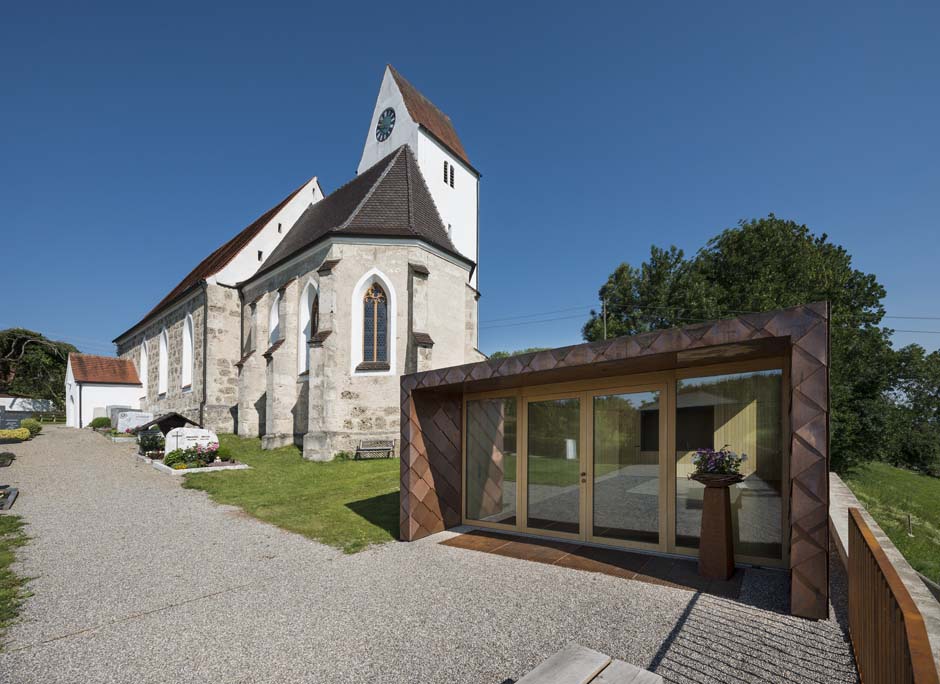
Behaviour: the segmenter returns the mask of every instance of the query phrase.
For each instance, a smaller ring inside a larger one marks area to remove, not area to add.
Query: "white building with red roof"
[[[108,406],[128,406],[132,408],[139,408],[142,385],[135,364],[129,359],[100,356],[85,354],[69,353],[66,372],[66,426],[80,428],[85,427],[94,419],[97,408],[100,415]]]

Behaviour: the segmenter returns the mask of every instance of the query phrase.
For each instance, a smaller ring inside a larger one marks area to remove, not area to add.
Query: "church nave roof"
[[[253,280],[303,250],[328,237],[336,236],[391,237],[418,238],[468,263],[474,263],[458,252],[444,226],[413,152],[408,145],[403,145],[359,175],[318,202],[308,207],[259,269],[249,280]]]

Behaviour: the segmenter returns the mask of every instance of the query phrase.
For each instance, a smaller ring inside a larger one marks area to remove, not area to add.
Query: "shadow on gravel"
[[[347,503],[346,507],[372,524],[385,530],[395,539],[399,539],[399,492],[395,491],[389,493]]]

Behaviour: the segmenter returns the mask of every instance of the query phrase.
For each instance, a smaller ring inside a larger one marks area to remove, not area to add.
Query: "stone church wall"
[[[158,415],[170,412],[177,412],[218,432],[234,432],[238,390],[235,364],[239,358],[240,322],[240,305],[237,289],[210,284],[204,289],[199,289],[186,299],[149,321],[143,329],[120,341],[117,355],[132,360],[140,372],[142,343],[147,342],[147,369],[146,396],[141,399],[141,409]],[[191,384],[187,389],[182,386],[183,327],[187,313],[193,317],[193,366]],[[168,336],[168,379],[166,394],[159,395],[159,338],[165,326]],[[208,334],[204,346],[204,331]]]
[[[418,245],[402,243],[370,244],[359,242],[335,242],[243,287],[242,325],[250,329],[254,304],[254,351],[244,350],[239,379],[239,434],[262,435],[264,447],[270,448],[293,442],[304,445],[304,457],[327,461],[340,451],[353,451],[362,439],[396,439],[399,431],[399,379],[402,373],[463,363],[480,357],[476,350],[476,292],[467,286],[469,269]],[[387,372],[357,372],[361,351],[361,308],[361,298],[374,272],[387,290],[394,313],[394,361]],[[301,298],[308,283],[314,283],[319,294],[319,339],[309,346],[298,328]],[[279,292],[280,341],[272,353],[269,326],[271,306]],[[309,373],[301,375],[297,359],[307,346]],[[433,344],[415,344],[415,332],[431,337]]]

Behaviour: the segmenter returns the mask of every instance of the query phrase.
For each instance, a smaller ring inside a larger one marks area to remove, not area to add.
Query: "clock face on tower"
[[[394,109],[390,107],[384,110],[379,117],[375,133],[377,141],[382,142],[386,140],[390,136],[395,124],[396,117]]]

